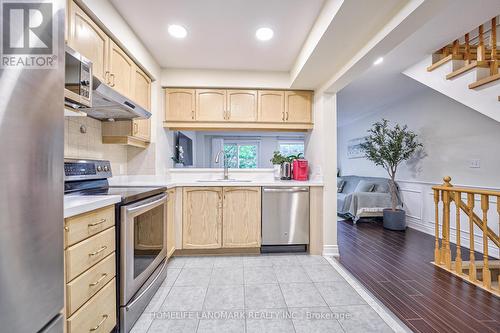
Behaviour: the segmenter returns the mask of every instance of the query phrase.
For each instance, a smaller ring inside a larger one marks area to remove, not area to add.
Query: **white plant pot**
[[[280,179],[280,165],[273,165],[274,173],[274,178],[278,180]]]
[[[175,163],[174,166],[176,168],[183,168],[184,166],[184,164],[182,163]]]

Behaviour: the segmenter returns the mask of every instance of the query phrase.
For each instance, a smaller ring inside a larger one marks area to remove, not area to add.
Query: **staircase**
[[[500,191],[494,191],[479,189],[455,187],[451,185],[451,177],[445,177],[443,185],[433,187],[435,206],[435,239],[434,260],[433,264],[452,273],[457,276],[491,293],[500,297],[500,261],[489,254],[490,242],[500,250]],[[479,257],[474,248],[475,244],[473,235],[481,235],[482,241],[482,258],[476,259],[476,255]],[[461,233],[469,233],[469,249],[463,253],[461,246]],[[450,245],[453,241],[450,236],[450,231],[454,223],[456,250],[452,253]],[[493,214],[489,214],[491,203],[494,203]],[[488,216],[493,216],[497,217],[488,222]],[[480,202],[476,208],[476,201]]]
[[[500,58],[500,51],[497,32],[499,24],[499,17],[493,17],[491,21],[481,25],[475,30],[452,42],[403,72],[406,75],[440,92],[475,110],[495,120],[500,122],[500,74],[499,70]]]

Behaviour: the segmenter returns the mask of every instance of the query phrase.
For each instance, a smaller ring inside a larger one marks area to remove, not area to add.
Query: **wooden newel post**
[[[441,259],[444,263],[447,269],[451,269],[451,261],[450,236],[450,192],[445,190],[442,191],[443,211],[443,225],[442,229],[443,240],[441,256]],[[443,178],[444,182],[443,187],[452,187],[451,183],[451,177],[447,176]]]
[[[435,213],[435,245],[434,258],[434,262],[437,264],[441,264],[441,260],[440,251],[441,251],[439,241],[439,198],[440,200],[439,190],[434,190]]]
[[[491,287],[491,273],[489,269],[488,256],[488,231],[487,214],[489,207],[489,197],[485,194],[481,194],[481,207],[483,214],[482,222],[483,242],[483,269],[482,273],[483,277],[483,286],[488,289],[492,288]]]
[[[468,192],[467,199],[467,207],[469,219],[469,229],[470,249],[469,272],[469,277],[471,281],[476,281],[477,277],[476,276],[475,253],[474,246],[475,242],[474,237],[474,224],[473,220],[474,208],[475,203],[474,194]]]

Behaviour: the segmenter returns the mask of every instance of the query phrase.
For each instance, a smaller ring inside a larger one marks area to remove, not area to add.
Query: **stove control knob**
[[[107,165],[104,166],[104,171],[107,172],[109,171],[109,169]]]
[[[102,171],[102,168],[99,164],[97,167],[97,171],[100,172]]]

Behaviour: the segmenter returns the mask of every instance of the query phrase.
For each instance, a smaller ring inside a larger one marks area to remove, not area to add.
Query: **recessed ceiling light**
[[[378,65],[384,62],[382,61],[384,60],[383,57],[380,57],[374,61],[373,65]]]
[[[265,27],[262,28],[259,28],[256,32],[256,38],[262,41],[267,41],[273,38],[274,33],[272,29]]]
[[[169,34],[174,37],[177,38],[182,39],[180,38],[185,38],[187,34],[187,30],[183,27],[179,25],[173,24],[174,25],[169,25],[168,30]]]

